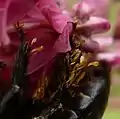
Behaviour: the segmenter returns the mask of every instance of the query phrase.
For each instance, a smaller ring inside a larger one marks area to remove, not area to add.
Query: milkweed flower
[[[108,18],[110,6],[110,1],[108,0],[96,0],[98,1],[94,0],[82,0],[88,3],[92,8],[93,6],[94,11],[95,10],[93,14],[91,15],[94,16],[105,18]]]
[[[64,7],[60,9],[56,3],[55,0],[33,0],[35,1],[29,0],[7,0],[3,3],[8,6],[5,6],[1,16],[0,17],[1,21],[0,26],[0,34],[2,34],[0,38],[0,42],[6,42],[6,36],[8,39],[9,37],[9,44],[12,46],[10,51],[9,52],[5,52],[2,50],[0,51],[0,55],[3,55],[1,59],[7,62],[8,53],[10,59],[14,58],[16,51],[18,48],[20,44],[19,37],[17,36],[16,29],[12,26],[17,23],[15,22],[21,21],[25,24],[23,28],[26,34],[26,39],[31,45],[31,51],[29,54],[29,60],[26,74],[29,78],[29,85],[30,87],[27,93],[27,97],[31,97],[36,88],[36,85],[43,75],[45,75],[49,74],[52,70],[52,65],[54,61],[54,59],[58,54],[63,53],[63,54],[68,52],[71,51],[70,37],[75,33],[79,40],[83,39],[85,42],[81,47],[89,52],[94,52],[99,51],[99,44],[94,41],[93,41],[91,36],[94,35],[108,31],[110,29],[110,25],[108,21],[104,19],[99,17],[91,16],[93,10],[88,4],[84,2],[80,2],[76,9],[72,12],[70,14],[63,14],[62,10]],[[39,85],[46,85],[43,80]],[[41,92],[41,96],[45,96],[42,94],[45,92]],[[74,24],[76,24],[75,30],[74,28]],[[4,23],[4,27],[2,27],[3,25],[3,21]],[[39,97],[42,98],[44,97]]]
[[[92,16],[92,15],[95,11],[94,7],[90,6],[86,1],[81,1],[81,2],[76,4],[73,6],[73,10],[72,15],[74,19],[75,17],[75,21],[77,19],[79,22],[79,34],[85,36],[86,36],[87,39],[85,45],[86,43],[87,48],[89,46],[91,48],[92,46],[94,50],[95,49],[94,46],[96,47],[96,51],[97,51],[97,47],[100,51],[99,47],[99,43],[100,41],[98,42],[94,41],[92,36],[99,34],[104,33],[108,31],[109,31],[110,27],[110,23],[104,18],[99,17],[95,16]],[[95,44],[97,45],[87,45],[91,43],[90,42],[94,44]]]
[[[66,99],[66,96],[71,97],[72,100],[78,100],[76,104],[78,104],[81,100],[81,95],[82,97],[80,82],[83,79],[88,79],[85,82],[85,90],[87,89],[94,90],[94,84],[96,84],[95,87],[98,86],[97,92],[106,86],[106,81],[104,85],[103,82],[106,79],[106,72],[109,76],[109,73],[105,71],[105,74],[101,74],[101,70],[100,72],[101,78],[103,75],[103,79],[99,80],[99,76],[94,78],[101,82],[95,83],[94,82],[88,83],[92,75],[86,76],[86,68],[93,67],[104,67],[97,61],[91,61],[91,59],[94,60],[94,54],[96,55],[99,51],[99,44],[92,40],[92,35],[94,35],[108,31],[110,27],[110,25],[108,21],[99,17],[91,16],[91,14],[93,11],[87,3],[81,2],[73,12],[66,14],[62,11],[66,10],[54,1],[56,0],[7,0],[3,1],[5,6],[0,17],[1,21],[0,26],[0,34],[3,34],[0,37],[0,43],[7,42],[2,39],[8,38],[9,42],[6,46],[11,45],[11,50],[6,51],[3,44],[0,51],[0,60],[4,61],[10,69],[8,68],[10,72],[15,61],[14,57],[20,45],[20,40],[24,41],[26,44],[22,44],[22,46],[26,46],[28,43],[29,47],[30,47],[29,52],[24,51],[24,47],[22,47],[22,51],[20,56],[18,58],[22,60],[17,59],[16,66],[18,70],[15,69],[14,73],[18,74],[22,72],[23,74],[20,79],[25,75],[24,79],[28,81],[22,80],[22,85],[27,82],[27,86],[22,90],[24,95],[22,95],[27,100],[37,101],[42,101],[46,103],[44,104],[49,104],[57,98],[60,99],[60,104],[67,105],[69,103],[61,103],[63,102],[61,98]],[[64,105],[62,112],[64,118],[64,112],[68,111],[71,118],[78,118],[80,114],[79,110],[80,106],[74,108],[72,104],[73,110],[69,109],[68,105],[68,109],[64,111]],[[92,98],[93,93],[91,92],[90,96],[87,96],[87,102],[91,102],[93,98],[98,99],[96,96]],[[26,64],[23,57],[27,55],[28,61]],[[57,93],[64,94],[64,88],[65,90],[65,96],[58,96]],[[100,118],[102,116],[104,109],[100,109]],[[7,70],[3,70],[2,74],[8,74]],[[107,102],[108,93],[104,97]],[[109,89],[109,84],[107,89],[106,87],[103,92]],[[17,80],[18,75],[13,76]],[[98,85],[102,83],[101,88]],[[2,4],[1,2],[0,6],[1,8]],[[66,95],[66,91],[68,94],[70,95]],[[107,103],[103,104],[103,107]],[[5,76],[3,80],[5,80]],[[93,88],[91,89],[87,87]],[[56,108],[56,102],[55,105]]]
[[[102,60],[106,60],[112,67],[117,66],[119,66],[120,64],[120,53],[114,52],[105,52],[101,53],[98,53],[97,58],[98,59]]]

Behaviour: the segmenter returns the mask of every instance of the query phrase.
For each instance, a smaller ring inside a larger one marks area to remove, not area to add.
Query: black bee
[[[24,73],[25,75],[25,70],[27,66],[24,60],[26,60],[27,56],[26,51],[27,45],[26,46],[23,41],[23,43],[20,48],[18,55],[18,59],[16,60],[15,69],[13,73],[13,86],[11,90],[4,96],[0,104],[0,119],[5,119],[9,118],[14,119],[102,119],[102,117],[106,108],[108,101],[110,89],[110,74],[111,68],[110,68],[108,63],[104,61],[98,61],[98,66],[92,65],[89,64],[92,63],[87,60],[89,56],[88,54],[82,53],[82,51],[74,49],[70,52],[63,54],[58,54],[55,59],[55,63],[54,63],[52,72],[49,77],[50,81],[50,82],[47,88],[46,94],[48,94],[50,100],[49,103],[45,103],[45,101],[31,99],[27,99],[20,93],[16,93],[16,85],[19,87],[17,92],[21,92],[21,88],[27,87],[27,83],[21,83],[25,81]],[[49,93],[52,89],[53,94],[49,94]],[[20,78],[24,77],[23,79]],[[55,91],[53,91],[54,88]]]

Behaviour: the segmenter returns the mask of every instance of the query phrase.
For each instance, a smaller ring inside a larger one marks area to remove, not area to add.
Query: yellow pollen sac
[[[32,42],[31,43],[32,46],[35,42],[36,44],[37,38],[33,38]]]
[[[95,66],[95,67],[99,66],[99,62],[97,61],[93,62],[91,62],[88,64],[88,68],[90,66]]]
[[[23,28],[24,27],[24,23],[20,22],[19,22],[15,24],[15,28]]]
[[[44,49],[44,46],[39,46],[41,47],[38,47],[32,50],[31,53],[35,53],[40,52]]]

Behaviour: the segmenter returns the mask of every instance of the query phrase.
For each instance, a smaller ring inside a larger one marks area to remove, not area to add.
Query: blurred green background
[[[111,88],[111,92],[108,106],[103,118],[104,119],[120,119],[120,91],[119,93],[120,89],[120,77],[119,79],[120,75],[120,69],[119,67],[117,68],[113,68],[111,74],[112,85]],[[117,15],[119,9],[120,12],[120,0],[110,0],[111,4],[111,6],[109,12],[109,19],[111,23],[112,27],[110,31],[110,34],[112,34],[114,30],[114,24],[115,26]]]
[[[112,83],[110,96],[108,106],[104,115],[103,119],[120,119],[120,77],[119,79],[120,75],[120,65],[119,67],[115,67],[112,69],[111,76],[111,81]],[[112,34],[114,30],[114,24],[115,26],[117,15],[119,9],[120,12],[120,0],[110,0],[109,18],[109,20],[111,24],[112,27],[109,33],[108,34],[112,35]],[[69,4],[68,7],[69,9],[72,5],[72,4],[76,2],[78,0],[69,0]],[[97,0],[96,1],[97,3]]]

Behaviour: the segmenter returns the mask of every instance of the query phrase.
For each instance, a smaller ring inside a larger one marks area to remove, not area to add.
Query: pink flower
[[[103,50],[103,52],[107,50],[108,48],[109,47],[114,43],[113,38],[110,36],[103,36],[97,35],[99,36],[92,36],[92,39],[98,43],[100,47],[100,51],[102,52]]]
[[[110,52],[104,52],[106,53],[101,53],[97,54],[97,59],[104,60],[105,60],[112,66],[120,65],[120,53]]]
[[[8,0],[4,1],[2,0],[2,3],[0,3],[0,21],[1,19],[0,26],[0,43],[9,43],[10,40],[10,44],[15,47],[11,47],[10,53],[1,51],[0,54],[0,60],[2,59],[8,63],[9,67],[11,67],[10,64],[12,64],[14,60],[15,53],[15,49],[17,49],[20,44],[19,39],[15,32],[11,30],[8,33],[7,29],[9,25],[14,25],[16,22],[21,21],[25,22],[25,24],[29,23],[40,24],[31,29],[29,26],[29,29],[25,28],[25,32],[27,37],[27,40],[31,42],[36,39],[36,40],[31,46],[31,51],[29,54],[29,61],[26,74],[27,75],[31,76],[30,77],[31,86],[34,87],[33,81],[35,83],[38,79],[40,75],[44,72],[48,71],[48,67],[52,67],[52,62],[54,58],[57,54],[62,52],[63,53],[67,52],[71,50],[70,41],[69,43],[71,33],[73,28],[72,25],[73,21],[71,17],[71,16],[63,14],[64,13],[60,11],[64,9],[64,4],[60,6],[62,8],[61,9],[56,5],[55,0]],[[100,18],[91,16],[93,9],[87,3],[83,2],[82,2],[77,6],[75,14],[79,18],[80,24],[79,28],[77,29],[80,36],[85,38],[86,40],[85,45],[84,43],[83,49],[87,49],[89,51],[94,52],[98,51],[99,47],[99,46],[96,41],[91,40],[91,36],[95,34],[102,33],[108,31],[110,27],[110,25],[108,21]],[[31,92],[32,88],[30,86],[29,92]],[[36,77],[33,75],[37,73]],[[45,67],[44,69],[42,68]]]
[[[28,73],[28,74],[37,70],[47,63],[55,57],[57,53],[62,52],[66,52],[70,50],[71,50],[71,48],[69,42],[69,37],[70,33],[72,30],[72,19],[70,16],[64,15],[56,4],[54,0],[19,0],[12,0],[6,2],[10,4],[4,9],[7,11],[6,15],[4,19],[2,19],[2,22],[4,22],[5,27],[0,27],[1,28],[1,32],[0,32],[4,37],[4,38],[8,37],[9,39],[10,36],[10,45],[12,45],[11,49],[7,52],[0,50],[0,58],[5,61],[8,62],[8,54],[10,58],[13,59],[16,47],[18,48],[19,44],[20,44],[19,39],[16,35],[14,31],[10,30],[7,35],[7,31],[8,26],[12,26],[18,21],[22,21],[26,24],[31,23],[37,24],[39,23],[38,27],[35,27],[32,31],[26,30],[26,26],[25,28],[26,34],[28,38],[29,41],[35,38],[39,39],[35,45],[36,46],[32,47],[33,49],[38,46],[43,45],[44,49],[43,52],[37,53],[34,55],[30,56],[29,60]],[[0,16],[3,18],[5,13]],[[39,56],[41,60],[35,60],[38,59]],[[0,39],[0,43],[2,41],[1,37]],[[5,32],[6,34],[2,34]]]
[[[91,35],[96,34],[107,32],[110,28],[110,22],[109,24],[108,20],[98,17],[90,17],[89,20],[88,20],[84,23],[80,25],[81,33],[82,31],[84,35],[84,33],[87,34],[85,33],[90,33]]]
[[[84,1],[95,10],[94,11],[92,14],[94,16],[96,16],[106,18],[108,17],[110,5],[110,1],[108,0],[96,0],[98,1],[94,0],[82,0]]]
[[[90,17],[89,20],[82,24],[81,23],[78,29],[79,35],[85,36],[84,37],[85,40],[86,38],[85,43],[83,47],[83,49],[88,49],[86,50],[94,52],[98,52],[102,49],[99,47],[101,41],[97,42],[92,36],[98,34],[106,32],[110,29],[110,24],[107,20],[97,17]],[[106,40],[108,39],[103,39]]]
[[[57,5],[59,6],[61,10],[67,9],[66,8],[66,0],[55,0]]]
[[[86,36],[88,38],[86,38],[87,40],[85,41],[84,48],[86,49],[88,48],[89,50],[96,49],[96,51],[99,51],[100,50],[99,47],[101,41],[97,42],[96,41],[92,36],[98,34],[104,33],[108,31],[109,31],[110,27],[110,22],[109,24],[108,20],[105,19],[100,17],[94,16],[93,15],[95,11],[95,9],[93,5],[91,5],[93,1],[89,1],[85,0],[83,1],[81,1],[73,6],[73,10],[74,12],[72,13],[73,17],[77,17],[77,19],[79,22],[80,23],[79,27],[78,31],[79,30],[80,35]],[[106,40],[108,39],[103,39]]]
[[[89,19],[90,15],[93,13],[93,9],[90,5],[83,1],[80,2],[73,5],[73,7],[72,11],[73,9],[72,14],[73,17],[77,16],[81,21],[85,21]]]
[[[63,14],[70,16],[70,14],[66,8],[66,0],[55,0],[57,5],[58,5],[61,10]]]
[[[53,40],[49,43],[45,40],[41,42],[46,45],[47,43],[47,46],[48,50],[51,46],[53,48],[51,51],[47,50],[47,52],[44,52],[41,57],[44,57],[49,56],[47,61],[44,58],[37,62],[39,64],[39,68],[40,67],[53,58],[52,56],[54,56],[59,52],[66,52],[70,50],[69,37],[72,27],[69,28],[70,24],[68,26],[68,21],[69,23],[73,22],[71,17],[69,15],[65,15],[61,13],[61,11],[55,3],[55,1],[53,0],[33,0],[35,1],[29,0],[10,0],[12,1],[6,0],[5,5],[7,5],[3,11],[2,12],[1,19],[4,25],[4,27],[0,27],[1,28],[0,32],[4,38],[5,40],[2,41],[7,41],[7,38],[9,38],[6,30],[9,25],[14,24],[18,21],[21,20],[25,21],[27,23],[31,22],[34,23],[39,23],[39,21],[42,25],[42,21],[41,23],[40,20],[45,22],[47,30],[49,31],[45,31],[48,35],[52,35],[49,32],[53,31],[50,29],[54,29],[54,33],[58,36]],[[90,36],[91,38],[91,35],[101,33],[109,30],[110,26],[107,20],[101,19],[102,18],[93,17],[91,16],[92,10],[92,9],[87,3],[83,2],[81,2],[78,6],[76,10],[78,11],[76,15],[78,15],[79,19],[82,21],[85,17],[90,19],[87,19],[83,22],[79,28],[80,35],[81,35],[85,36],[90,34]],[[35,32],[34,30],[34,36],[44,39],[42,35],[46,35],[44,34],[37,34],[36,30]],[[95,48],[97,46],[95,42],[94,41],[90,43],[89,41],[86,41],[86,47],[91,46],[87,44],[95,44]],[[15,36],[13,37],[15,38],[11,37],[12,40],[10,40],[11,44],[14,45],[16,41],[12,39],[16,38]],[[31,65],[36,58],[31,57],[29,62]],[[33,65],[29,66],[32,67],[30,69],[36,69],[37,64],[35,64],[33,68]],[[52,37],[53,36],[49,36],[50,40]],[[0,43],[2,40],[2,38],[0,38]],[[42,32],[42,30],[44,31],[44,29],[41,29]],[[37,36],[37,35],[41,35],[42,36]],[[81,6],[81,9],[77,9],[80,8]],[[11,33],[8,34],[11,35]],[[31,71],[32,70],[28,71],[31,72]],[[49,55],[46,54],[48,53]],[[52,42],[52,46],[51,44]]]
[[[0,24],[0,44],[6,45],[10,44],[10,40],[7,34],[7,30],[6,32],[7,26],[8,24],[13,23],[15,22],[23,16],[25,12],[27,12],[33,4],[34,3],[33,1],[25,0],[19,0],[21,1],[17,0],[19,1],[13,0],[1,0],[0,3],[0,21],[1,19]],[[29,5],[26,4],[29,2]]]
[[[104,18],[92,16],[92,14],[94,11],[92,7],[86,2],[83,1],[79,3],[75,5],[74,4],[73,10],[75,11],[73,15],[75,15],[72,17],[77,17],[77,19],[80,23],[79,31],[80,29],[82,33],[83,31],[83,35],[84,34],[88,33],[92,35],[95,34],[107,32],[110,28],[110,22],[109,24],[108,20],[104,19]]]

